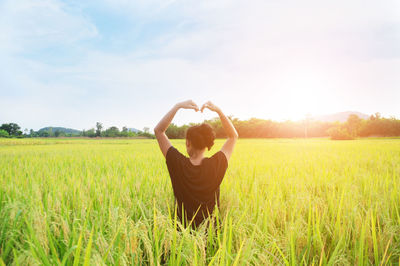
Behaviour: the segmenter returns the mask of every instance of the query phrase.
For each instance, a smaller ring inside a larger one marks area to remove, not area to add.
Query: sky
[[[122,0],[70,1],[48,0],[0,0],[0,123],[17,122],[22,128],[37,129],[47,126],[61,126],[79,129],[90,129],[99,121],[105,126],[132,127],[140,129],[144,127],[154,128],[163,115],[178,102],[191,99],[200,105],[210,99],[227,114],[242,119],[254,117],[280,121],[303,119],[307,114],[318,115],[346,111],[357,111],[369,114],[379,112],[384,116],[400,117],[400,1],[343,0],[333,1],[295,1],[259,0],[245,1],[207,0],[203,1],[144,0],[134,1]],[[173,121],[178,125],[216,117],[212,112],[197,113],[190,110],[180,110]]]

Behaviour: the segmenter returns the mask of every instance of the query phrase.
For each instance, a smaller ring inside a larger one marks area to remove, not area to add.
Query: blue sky
[[[0,0],[0,117],[0,122],[16,122],[24,128],[38,129],[48,125],[87,129],[100,120],[105,126],[154,127],[163,114],[178,101],[192,99],[199,104],[211,99],[228,114],[244,119],[255,117],[278,120],[301,119],[308,113],[314,115],[353,110],[369,114],[380,112],[385,116],[400,116],[398,101],[400,95],[400,1],[375,1],[363,0],[326,2],[322,1],[183,1],[151,0],[147,1],[109,0],[92,1],[24,0]],[[176,116],[175,123],[198,122],[214,115],[182,111]]]

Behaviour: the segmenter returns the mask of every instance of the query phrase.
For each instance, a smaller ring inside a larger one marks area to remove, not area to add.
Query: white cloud
[[[97,29],[88,19],[83,16],[79,10],[71,10],[63,2],[56,0],[40,0],[36,1],[22,0],[16,1],[8,0],[3,3],[0,14],[1,18],[2,30],[4,29],[6,33],[3,37],[3,41],[7,40],[9,51],[20,52],[31,52],[37,49],[48,48],[52,46],[72,44],[77,41],[95,37],[97,34]]]

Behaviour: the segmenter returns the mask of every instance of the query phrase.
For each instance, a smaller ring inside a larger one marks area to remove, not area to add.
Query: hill
[[[72,134],[77,135],[81,133],[81,131],[79,130],[69,128],[59,127],[45,127],[38,130],[39,134],[41,132],[49,132],[51,130],[53,133],[57,131],[66,133],[67,134]]]
[[[362,119],[368,119],[369,117],[369,115],[363,113],[351,111],[345,111],[347,112],[342,112],[331,114],[318,116],[312,117],[313,120],[325,122],[333,122],[337,121],[342,122],[346,122],[348,118],[351,114],[355,114],[356,115]]]
[[[131,132],[138,133],[142,131],[135,128],[128,128],[128,132]]]

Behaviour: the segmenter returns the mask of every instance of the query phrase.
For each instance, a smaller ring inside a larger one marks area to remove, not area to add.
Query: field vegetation
[[[400,264],[400,139],[366,139],[337,142],[326,139],[239,139],[221,187],[221,209],[215,213],[221,223],[215,228],[201,227],[196,231],[184,228],[176,219],[173,194],[165,162],[154,139],[0,139],[0,264],[31,265],[89,265],[115,264],[220,265],[280,265],[318,264],[331,265]],[[184,140],[174,140],[173,144],[184,153]],[[218,150],[223,142],[219,140],[208,155]]]

